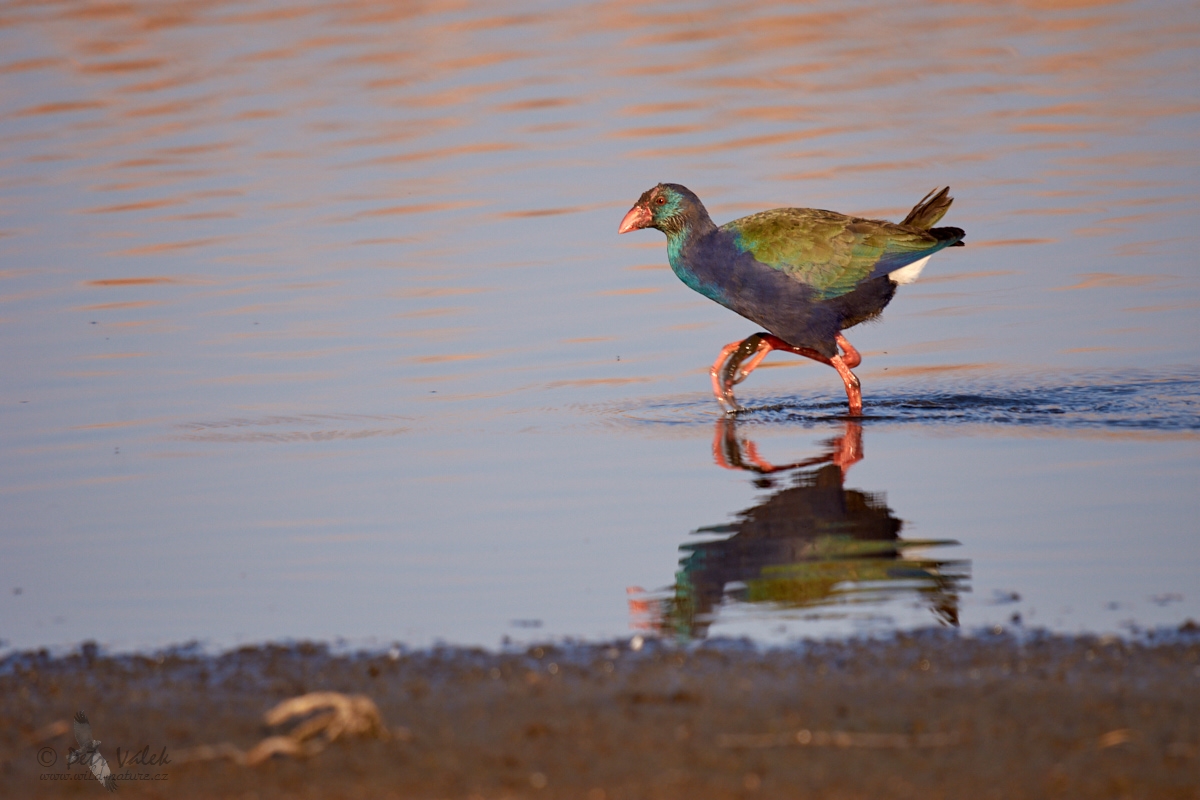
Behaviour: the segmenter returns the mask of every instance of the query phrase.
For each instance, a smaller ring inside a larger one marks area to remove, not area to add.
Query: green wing
[[[785,273],[816,290],[822,299],[837,297],[853,290],[863,281],[880,276],[918,260],[944,246],[934,235],[886,222],[861,219],[823,210],[782,208],[761,212],[727,223],[721,229],[735,235],[738,249],[749,253],[760,262]]]

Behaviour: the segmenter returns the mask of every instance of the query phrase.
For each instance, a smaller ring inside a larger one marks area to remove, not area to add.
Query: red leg
[[[861,356],[839,331],[835,340],[842,353],[829,358],[812,349],[794,346],[771,334],[757,334],[742,341],[725,346],[710,370],[714,394],[726,412],[740,410],[732,392],[732,387],[746,379],[772,350],[783,350],[833,366],[842,378],[846,389],[850,416],[862,416],[862,406],[860,382],[850,369],[861,364]],[[734,353],[744,349],[745,353]]]
[[[840,332],[836,336],[836,341],[842,352],[843,356],[831,358],[831,363],[838,371],[844,382],[848,396],[850,416],[862,416],[861,386],[859,380],[850,370],[862,363],[862,359],[860,354],[846,339]]]
[[[759,342],[757,351],[752,357],[737,369],[736,374],[733,375],[732,385],[735,385],[745,380],[753,370],[757,368],[773,348],[765,340]]]
[[[847,392],[849,407],[850,416],[862,416],[862,404],[860,382],[844,361],[843,357],[839,355],[829,360],[843,380]]]
[[[843,355],[843,359],[849,369],[853,369],[861,364],[861,356],[858,352],[846,339],[840,332],[836,336],[836,343],[841,348]]]
[[[831,360],[817,351],[808,348],[792,346],[778,337],[769,334],[763,338],[770,343],[772,349],[775,349],[789,352],[827,364],[832,364]]]
[[[742,340],[728,344],[723,348],[710,369],[713,392],[719,403],[725,408],[727,396],[733,398],[729,392],[730,387],[723,386],[719,378],[723,365],[730,355],[742,345]],[[736,409],[736,403],[732,403]]]
[[[762,360],[772,348],[767,339],[776,338],[764,333],[757,333],[737,343],[732,343],[724,348],[710,370],[714,394],[727,413],[734,413],[742,409],[732,392],[732,387],[743,380]],[[744,363],[748,364],[745,368],[741,368]]]

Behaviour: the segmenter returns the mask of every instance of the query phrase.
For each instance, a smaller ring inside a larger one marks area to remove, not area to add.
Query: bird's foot
[[[766,340],[768,334],[757,333],[742,341],[732,343],[724,347],[710,370],[714,395],[727,415],[733,415],[745,410],[737,401],[733,393],[733,387],[745,380],[771,349]]]
[[[719,388],[721,389],[715,392],[715,396],[726,416],[733,416],[745,410],[745,409],[736,399],[732,390],[732,385],[727,384]]]

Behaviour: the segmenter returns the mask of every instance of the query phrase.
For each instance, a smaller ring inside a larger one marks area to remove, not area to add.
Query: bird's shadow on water
[[[1124,372],[1031,377],[922,384],[876,383],[865,396],[863,421],[872,424],[915,424],[1012,426],[1049,432],[1099,430],[1149,433],[1200,432],[1200,372],[1152,372]],[[845,398],[828,394],[755,396],[748,391],[740,399],[745,408],[736,415],[740,424],[820,425],[846,416]],[[651,400],[639,408],[625,408],[620,416],[636,424],[675,425],[710,424],[717,411],[715,402],[699,395],[685,400],[678,398]]]

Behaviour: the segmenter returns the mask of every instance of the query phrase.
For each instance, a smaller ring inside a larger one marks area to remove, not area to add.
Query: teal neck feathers
[[[694,234],[691,225],[686,225],[679,230],[667,234],[669,263],[676,276],[688,287],[712,300],[723,304],[723,294],[717,285],[703,282],[699,276],[690,268],[688,257],[694,246],[703,236]],[[716,232],[716,227],[706,215],[705,220],[708,224],[708,233]]]

